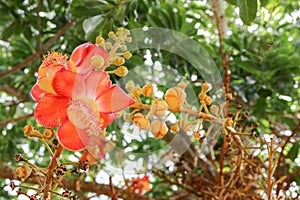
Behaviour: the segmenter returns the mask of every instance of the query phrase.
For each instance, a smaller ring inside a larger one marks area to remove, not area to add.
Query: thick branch
[[[111,190],[109,185],[104,184],[100,184],[93,182],[86,182],[81,180],[79,184],[80,184],[80,188],[82,192],[88,192],[95,193],[98,195],[105,195],[110,196],[111,194]],[[5,166],[1,165],[0,170],[0,178],[14,180],[18,179],[13,169],[12,170],[9,166]],[[76,188],[78,183],[76,183],[77,179],[67,178],[65,177],[62,182],[65,187],[69,190],[76,191]],[[127,195],[128,193],[129,192],[123,189],[115,188],[115,192],[117,197],[125,199],[129,199]],[[136,194],[132,194],[133,198],[133,199],[146,200],[155,200],[151,198],[143,195]],[[34,179],[26,179],[26,181],[24,182],[35,184],[37,184]]]

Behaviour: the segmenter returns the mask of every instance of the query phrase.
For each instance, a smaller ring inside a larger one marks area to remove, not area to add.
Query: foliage
[[[260,177],[256,184],[250,185],[255,189],[259,188],[257,194],[251,194],[259,198],[273,198],[285,195],[288,198],[299,198],[300,177],[299,172],[299,135],[300,121],[299,106],[300,54],[299,13],[300,5],[299,1],[259,0],[221,0],[225,12],[226,24],[229,31],[227,37],[219,38],[220,27],[216,18],[216,12],[208,1],[156,0],[116,0],[96,1],[90,0],[56,1],[32,1],[0,0],[0,30],[1,34],[0,47],[0,166],[9,165],[15,169],[18,165],[13,158],[16,153],[26,155],[26,159],[46,167],[51,158],[41,143],[36,140],[25,138],[22,129],[26,124],[31,124],[40,130],[44,130],[32,116],[35,105],[30,96],[31,87],[35,84],[37,70],[47,52],[53,50],[70,55],[75,47],[88,41],[93,43],[98,35],[105,36],[112,30],[122,27],[129,29],[148,27],[156,27],[165,28],[180,32],[199,43],[214,61],[233,97],[229,102],[228,110],[233,117],[248,113],[249,117],[243,121],[243,128],[256,122],[260,125],[250,131],[257,134],[259,138],[244,139],[255,146],[259,146],[261,151],[251,150],[256,159],[248,158],[263,169],[264,179]],[[156,199],[195,197],[217,198],[212,194],[200,192],[214,181],[210,189],[219,195],[225,192],[220,189],[233,173],[230,168],[231,157],[224,159],[223,176],[217,174],[210,176],[207,169],[200,156],[199,166],[194,166],[188,161],[192,156],[187,151],[183,155],[153,173],[146,167],[135,169],[134,174],[147,173],[153,189],[144,195]],[[170,133],[164,140],[148,137],[143,133],[140,139],[127,140],[123,130],[134,133],[135,127],[120,119],[108,127],[106,131],[111,132],[118,148],[108,153],[110,159],[98,161],[95,168],[101,171],[100,175],[91,169],[86,179],[92,180],[102,176],[101,181],[109,185],[109,180],[103,180],[105,176],[119,177],[118,173],[109,173],[109,166],[122,166],[121,152],[131,149],[133,153],[154,152],[168,146]],[[144,65],[145,72],[134,67],[145,64],[147,54],[151,55],[151,63],[160,63],[184,77],[192,91],[197,95],[202,91],[198,84],[204,82],[205,78],[185,58],[158,48],[140,49],[132,52],[133,57],[124,64],[130,70],[145,74],[154,69],[154,65]],[[223,154],[220,149],[224,148],[226,138],[221,137],[214,146],[212,155],[206,157],[219,171]],[[139,175],[129,175],[124,178],[115,178],[120,181],[114,187],[130,191],[130,179]],[[78,160],[82,153],[65,151],[61,160],[66,161],[70,159]],[[14,198],[8,192],[7,182],[2,178],[0,196],[6,198]],[[192,142],[192,151],[200,150],[199,138],[188,137]],[[122,156],[129,160],[138,160],[138,156],[132,158],[129,151]],[[158,82],[157,87],[164,94],[168,88]],[[118,76],[110,75],[116,84],[123,80]],[[149,98],[141,96],[141,101],[150,104]],[[130,128],[121,130],[117,124],[121,123]],[[246,187],[243,183],[237,181],[235,187]],[[269,168],[272,156],[274,170]],[[249,174],[254,174],[256,168],[251,168]],[[273,187],[272,183],[277,184],[271,192],[267,189]],[[207,181],[205,187],[198,182]],[[241,110],[237,109],[239,105],[243,106]],[[210,124],[204,124],[205,129]],[[263,187],[267,188],[264,192]]]

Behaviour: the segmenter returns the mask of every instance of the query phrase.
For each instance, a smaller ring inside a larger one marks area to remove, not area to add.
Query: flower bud
[[[31,174],[32,173],[32,169],[30,167],[23,165],[19,166],[16,170],[16,173],[17,177],[21,178],[19,179],[24,179],[28,178]]]
[[[142,113],[135,113],[133,117],[133,123],[138,126],[139,119],[140,120],[144,118],[144,117]]]
[[[154,89],[152,84],[148,84],[144,86],[143,89],[143,95],[149,97],[151,97],[153,94]]]
[[[212,89],[212,85],[209,83],[206,82],[202,84],[202,92],[206,93],[207,92],[211,90]]]
[[[168,106],[165,101],[161,100],[155,100],[157,101],[153,102],[150,108],[150,110],[152,114],[153,115],[157,117],[161,117],[165,116],[166,112],[168,108]]]
[[[212,100],[211,97],[207,96],[204,98],[204,103],[207,105],[211,105],[212,104]]]
[[[111,63],[116,65],[119,66],[120,66],[124,64],[125,63],[125,59],[122,57],[118,57]]]
[[[182,89],[178,87],[174,87],[169,89],[168,89],[165,94],[165,99],[170,108],[177,109],[179,109],[184,103],[186,99],[186,94],[183,89]]]
[[[194,133],[194,137],[197,139],[199,139],[201,135],[199,131],[195,131]]]
[[[132,55],[130,52],[125,52],[123,55],[124,58],[128,60],[129,59],[133,56]]]
[[[44,129],[43,133],[43,137],[46,139],[50,140],[55,136],[55,132],[51,129],[47,128],[45,129]]]
[[[168,128],[164,121],[158,120],[154,120],[151,122],[150,129],[151,131],[154,136],[158,138],[162,138],[167,134],[168,130]]]
[[[96,38],[96,43],[100,46],[102,46],[104,44],[105,40],[103,37],[99,36],[97,37]]]
[[[115,74],[120,77],[126,76],[128,74],[128,70],[125,66],[121,66],[119,67],[115,70]]]
[[[147,130],[148,129],[150,125],[150,121],[147,119],[143,118],[138,121],[138,125],[141,130]]]
[[[179,124],[177,123],[175,124],[174,124],[170,127],[172,132],[175,133],[179,132],[180,130]]]

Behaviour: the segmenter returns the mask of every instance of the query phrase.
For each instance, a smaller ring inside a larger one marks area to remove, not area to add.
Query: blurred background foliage
[[[298,176],[293,176],[289,183],[297,189],[290,190],[288,195],[292,196],[299,191],[300,182],[299,167],[300,163],[299,152],[300,143],[299,138],[299,123],[300,41],[299,1],[262,0],[258,1],[236,0],[230,0],[224,1],[224,8],[228,26],[228,37],[223,39],[221,52],[217,29],[209,1],[159,0],[52,0],[10,0],[6,1],[0,0],[0,7],[0,146],[0,163],[16,166],[13,156],[17,153],[24,153],[32,160],[42,160],[47,163],[48,156],[42,156],[43,148],[41,144],[24,138],[22,129],[26,124],[31,123],[38,126],[31,114],[34,108],[34,103],[29,94],[30,89],[36,81],[35,74],[46,52],[53,50],[65,53],[69,55],[76,46],[87,41],[94,42],[96,36],[101,35],[106,36],[109,31],[114,30],[118,27],[124,27],[130,29],[146,27],[157,27],[166,28],[178,31],[188,36],[201,44],[213,59],[221,72],[223,71],[221,54],[227,52],[229,56],[230,88],[233,95],[232,105],[242,105],[244,110],[249,112],[250,120],[259,122],[260,126],[257,130],[260,136],[269,137],[276,135],[276,143],[287,141],[286,147],[282,149],[284,157],[279,169],[287,169],[291,174],[298,172]],[[202,81],[201,75],[179,56],[155,49],[151,49],[151,54],[159,53],[159,56],[152,56],[152,62],[158,61],[179,71],[189,82],[196,83]],[[151,196],[158,197],[173,193],[167,183],[160,183],[157,178]],[[135,64],[143,64],[146,50],[140,50],[134,53],[133,59],[125,64],[130,68],[134,68]],[[150,138],[143,143],[131,141],[140,148],[146,143],[156,149],[161,144]],[[0,196],[9,198],[7,192],[1,189]],[[118,139],[118,145],[123,146],[121,132]],[[2,189],[7,183],[3,178],[0,183]],[[199,87],[194,87],[195,92],[199,93]],[[191,78],[193,74],[197,76],[196,80]],[[169,192],[164,193],[166,187]],[[110,129],[115,129],[113,124]]]

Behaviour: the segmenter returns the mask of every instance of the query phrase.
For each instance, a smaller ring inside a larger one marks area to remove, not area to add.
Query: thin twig
[[[38,58],[39,58],[42,53],[47,50],[48,50],[51,45],[62,35],[75,23],[75,20],[73,20],[69,22],[56,33],[41,49],[34,54],[26,58],[26,59],[12,67],[11,69],[6,71],[1,74],[0,73],[0,78],[2,78],[8,76],[8,75],[17,71],[21,69]]]
[[[5,126],[9,123],[12,123],[24,120],[29,118],[33,116],[33,113],[29,114],[27,114],[16,118],[5,120],[0,122],[0,128],[1,126]]]

